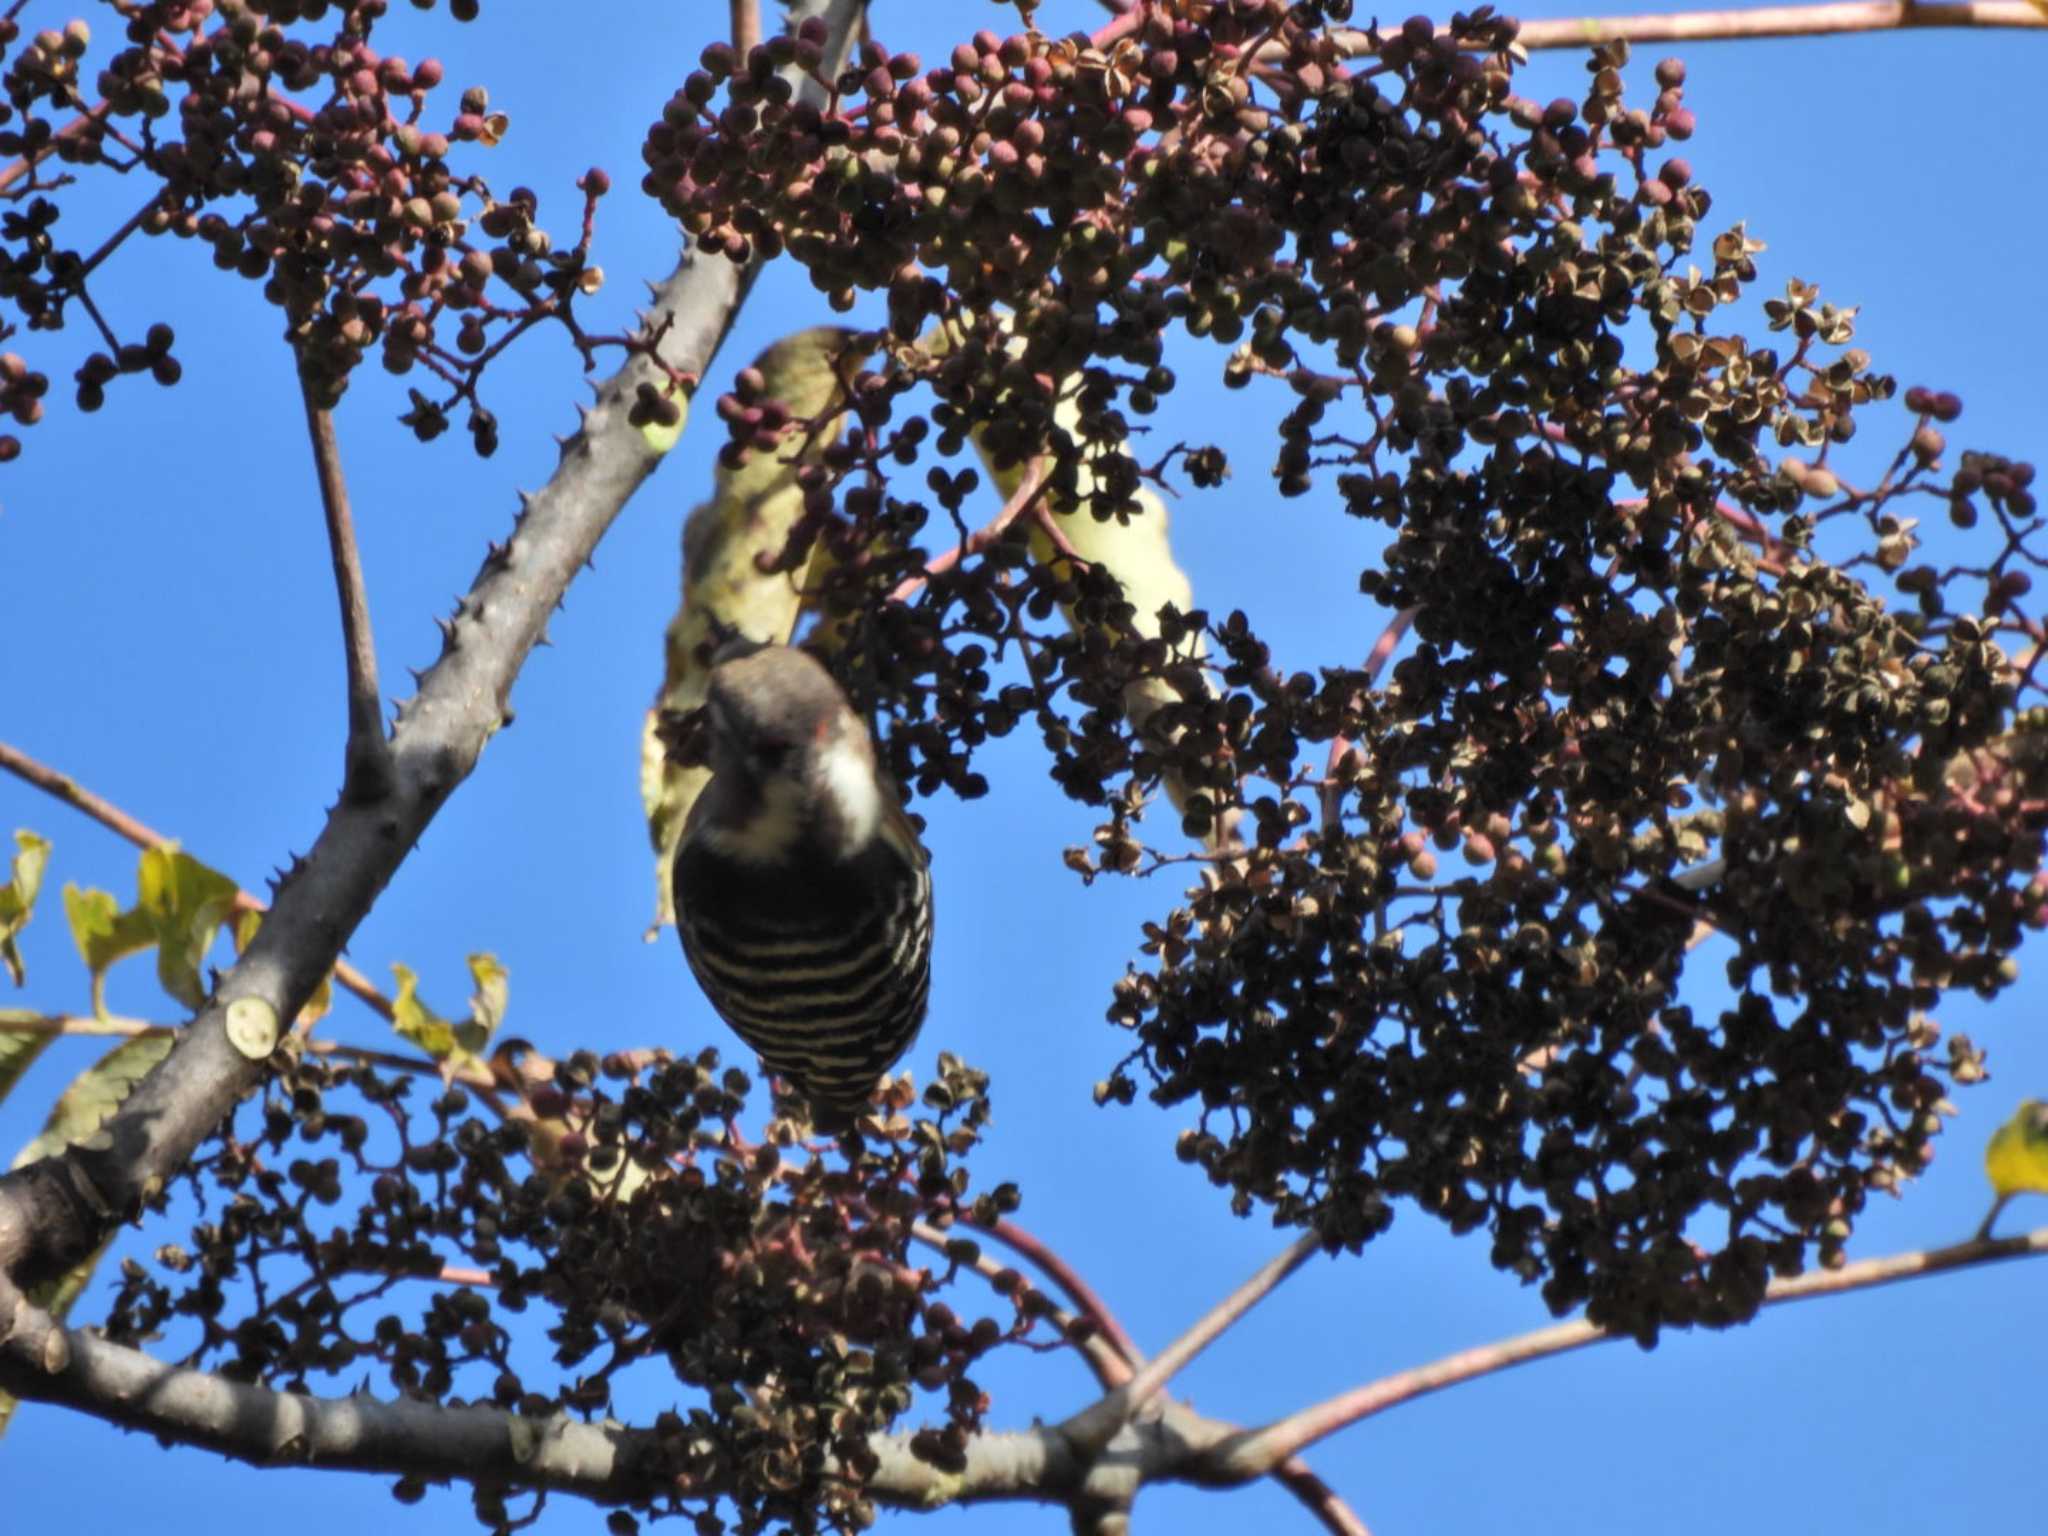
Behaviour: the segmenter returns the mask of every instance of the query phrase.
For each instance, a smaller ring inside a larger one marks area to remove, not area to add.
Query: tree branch
[[[561,1414],[541,1420],[494,1409],[370,1397],[322,1398],[239,1383],[206,1371],[172,1366],[83,1330],[69,1332],[66,1364],[48,1375],[22,1364],[10,1350],[0,1358],[0,1387],[28,1399],[63,1404],[132,1429],[207,1449],[259,1467],[290,1465],[550,1489],[608,1504],[675,1489],[673,1478],[661,1476],[654,1437],[646,1431],[586,1423]],[[1057,1502],[1081,1475],[1072,1452],[1053,1431],[1042,1429],[975,1436],[964,1471],[943,1472],[916,1458],[905,1436],[877,1437],[874,1447],[881,1465],[865,1491],[881,1502],[910,1507],[1023,1499]]]
[[[1586,48],[1605,41],[1626,40],[1632,43],[1737,40],[1818,36],[1920,28],[2037,29],[2048,27],[2048,13],[2032,0],[1926,0],[1839,0],[1835,3],[1768,6],[1674,13],[1523,20],[1515,42],[1528,52]],[[1368,33],[1353,29],[1332,29],[1331,35],[1352,57],[1377,53]],[[1285,59],[1285,46],[1269,42],[1258,51],[1261,62]],[[1104,30],[1129,31],[1130,18],[1124,16]]]
[[[717,1487],[681,1489],[660,1468],[655,1438],[645,1431],[554,1416],[541,1420],[487,1407],[381,1400],[366,1394],[327,1399],[235,1382],[210,1372],[167,1364],[81,1329],[68,1334],[62,1367],[46,1373],[0,1353],[0,1390],[74,1409],[169,1441],[195,1445],[259,1467],[283,1465],[548,1489],[611,1504],[659,1493],[715,1494]],[[1089,1461],[1055,1428],[986,1432],[970,1437],[959,1469],[945,1471],[917,1458],[906,1434],[875,1436],[870,1444],[878,1465],[862,1490],[879,1503],[914,1510],[992,1502],[1039,1502],[1069,1507],[1083,1529],[1112,1529],[1144,1485],[1161,1480],[1212,1481],[1186,1475],[1229,1431],[1174,1404],[1156,1420],[1121,1427],[1102,1456]],[[1362,1536],[1365,1527],[1345,1510],[1348,1520],[1324,1519],[1338,1536]]]
[[[1226,1297],[1158,1356],[1143,1366],[1131,1380],[1060,1424],[1059,1431],[1076,1445],[1092,1452],[1099,1451],[1171,1378],[1320,1249],[1320,1238],[1305,1233]]]
[[[1597,42],[1625,38],[1632,42],[1701,41],[1813,36],[1915,28],[2048,28],[2048,14],[2029,0],[1962,0],[1958,3],[1920,3],[1916,0],[1849,0],[1845,3],[1744,8],[1659,15],[1571,18],[1524,21],[1516,41],[1531,51],[1589,46]]]
[[[88,1332],[51,1329],[62,1340],[53,1366],[25,1358],[18,1338],[0,1352],[0,1388],[30,1399],[63,1404],[128,1427],[260,1465],[286,1464],[547,1488],[610,1503],[657,1490],[652,1441],[645,1432],[557,1418],[537,1420],[489,1408],[381,1401],[366,1395],[325,1399],[232,1382],[208,1372],[174,1367]],[[1466,1352],[1329,1401],[1255,1432],[1236,1431],[1171,1403],[1156,1417],[1122,1423],[1097,1454],[1086,1454],[1063,1428],[984,1433],[969,1439],[962,1468],[946,1472],[916,1458],[905,1435],[878,1436],[871,1445],[880,1465],[864,1491],[880,1502],[910,1509],[1019,1499],[1067,1506],[1081,1529],[1116,1530],[1145,1483],[1170,1480],[1224,1488],[1274,1473],[1300,1444],[1401,1402],[1494,1371],[1614,1337],[1584,1324],[1568,1324]],[[2048,1253],[2048,1227],[2027,1235],[1873,1260],[1774,1284],[1768,1302],[1827,1295],[2009,1258]],[[1242,1311],[1276,1284],[1301,1243],[1240,1288],[1192,1337],[1228,1308]],[[1323,1523],[1350,1536],[1365,1529],[1346,1511]],[[6,1326],[11,1289],[0,1279],[0,1329]]]
[[[30,1014],[22,1017],[0,1009],[0,1032],[94,1038],[176,1037],[184,1027],[134,1017]],[[473,1065],[449,1070],[447,1065],[422,1056],[413,1056],[324,1039],[305,1039],[298,1048],[310,1055],[340,1058],[445,1083],[453,1081],[485,1093],[498,1085],[487,1069]]]
[[[1386,1377],[1302,1410],[1261,1429],[1221,1441],[1203,1458],[1209,1470],[1232,1483],[1267,1475],[1278,1462],[1337,1431],[1403,1403],[1459,1383],[1583,1347],[1627,1337],[1578,1320],[1449,1355],[1427,1365]],[[1873,1259],[1771,1283],[1764,1298],[1764,1306],[1853,1291],[1987,1263],[2048,1254],[2048,1227],[2004,1239],[1976,1239],[1947,1247]]]
[[[1126,1384],[1146,1361],[1093,1290],[1066,1261],[1034,1235],[1005,1219],[984,1230],[1041,1268],[1080,1307],[1079,1317],[1054,1307],[1049,1317],[1069,1339],[1074,1339],[1074,1323],[1084,1320],[1095,1327],[1075,1345],[1105,1392]],[[1367,1527],[1336,1492],[1296,1456],[1282,1461],[1270,1474],[1311,1512],[1333,1536],[1371,1536]],[[1187,1442],[1208,1444],[1239,1430],[1226,1422],[1208,1418],[1177,1402],[1170,1406],[1167,1417]],[[912,1228],[914,1238],[944,1252],[949,1236],[920,1222]],[[994,1280],[1001,1268],[983,1255],[970,1266],[986,1279]]]
[[[345,751],[344,794],[358,800],[378,800],[388,791],[391,771],[389,751],[384,733],[378,667],[367,598],[353,526],[352,515],[331,411],[319,404],[302,378],[302,392],[339,599],[347,678],[348,735]]]
[[[341,797],[309,853],[285,876],[265,923],[174,1048],[107,1122],[93,1142],[0,1177],[0,1271],[18,1288],[61,1274],[92,1251],[107,1231],[158,1192],[266,1069],[236,1048],[224,1025],[228,1007],[248,997],[263,1000],[283,1019],[296,1016],[383,888],[504,719],[510,688],[561,598],[631,494],[659,464],[674,436],[644,431],[631,417],[639,385],[668,392],[679,375],[702,376],[754,275],[722,258],[686,258],[656,291],[648,344],[659,358],[636,354],[602,386],[576,433],[564,440],[558,469],[545,487],[527,498],[506,543],[493,548],[447,629],[442,657],[421,676],[416,696],[402,706],[390,738],[391,792],[372,805]],[[62,1333],[17,1313],[14,1335],[0,1349],[0,1361],[57,1369]],[[824,14],[843,43],[860,0],[798,0],[792,20]],[[818,100],[816,82],[791,74],[800,96]]]
[[[1298,1456],[1290,1456],[1277,1465],[1272,1474],[1275,1480],[1290,1491],[1334,1536],[1371,1536],[1370,1530],[1344,1500]]]

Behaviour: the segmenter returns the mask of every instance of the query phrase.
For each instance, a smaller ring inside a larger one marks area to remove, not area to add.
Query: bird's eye
[[[750,755],[752,763],[758,772],[765,774],[779,772],[789,756],[790,746],[788,742],[774,739],[761,739],[752,744]]]

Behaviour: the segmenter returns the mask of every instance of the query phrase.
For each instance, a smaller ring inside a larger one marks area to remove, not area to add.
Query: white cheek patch
[[[821,749],[818,761],[821,792],[833,801],[845,831],[846,847],[854,850],[865,846],[875,834],[883,809],[872,766],[865,755],[840,740]]]

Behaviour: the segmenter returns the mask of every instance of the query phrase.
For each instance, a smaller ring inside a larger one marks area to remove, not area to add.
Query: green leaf
[[[169,845],[145,849],[139,867],[139,908],[148,913],[157,935],[159,980],[169,994],[194,1011],[204,1006],[207,990],[200,981],[200,970],[221,926],[231,918],[239,891],[234,881]]]
[[[31,1012],[0,1009],[0,1101],[3,1101],[55,1036],[53,1031],[46,1029],[31,1029],[23,1027],[28,1021],[37,1020],[41,1017]]]
[[[172,1032],[134,1036],[121,1042],[79,1076],[63,1092],[45,1123],[43,1131],[26,1145],[16,1157],[11,1167],[20,1168],[94,1134],[128,1096],[138,1082],[169,1053],[175,1038]]]
[[[406,965],[394,963],[392,969],[398,985],[394,1003],[394,1028],[401,1037],[415,1045],[442,1066],[444,1079],[450,1079],[459,1071],[483,1067],[480,1054],[503,1015],[508,993],[507,969],[490,954],[482,953],[468,957],[477,992],[471,999],[472,1017],[454,1024],[434,1011],[418,995],[416,974]]]
[[[47,862],[50,846],[46,839],[24,829],[15,833],[18,850],[12,862],[12,872],[9,884],[0,887],[0,964],[4,964],[17,987],[25,984],[25,970],[15,938],[29,921]]]
[[[11,1166],[18,1168],[52,1154],[97,1132],[145,1074],[168,1054],[175,1040],[166,1033],[138,1036],[123,1041],[73,1081],[58,1100],[41,1133],[22,1149]],[[61,1276],[30,1289],[29,1299],[61,1321],[82,1293],[109,1244],[103,1243],[95,1252]],[[4,1433],[15,1407],[15,1399],[0,1392],[0,1433]],[[5,1052],[4,1040],[0,1040],[0,1054]]]
[[[471,1015],[467,1022],[456,1027],[456,1038],[466,1053],[480,1057],[492,1035],[502,1022],[509,997],[509,975],[506,967],[487,951],[467,956],[469,968],[477,990],[470,999]]]
[[[91,975],[91,998],[95,1016],[105,1019],[104,978],[109,967],[126,956],[147,948],[155,942],[155,933],[149,918],[139,907],[122,912],[114,895],[98,889],[82,889],[68,882],[62,893],[71,935]]]

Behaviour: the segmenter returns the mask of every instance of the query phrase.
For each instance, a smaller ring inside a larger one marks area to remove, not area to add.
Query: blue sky
[[[0,736],[83,781],[252,888],[313,838],[338,782],[343,723],[337,617],[299,407],[275,312],[191,247],[160,244],[117,257],[94,292],[118,325],[175,324],[186,381],[173,391],[125,379],[94,418],[59,399],[0,481]],[[1791,1308],[1729,1335],[1669,1336],[1653,1354],[1613,1345],[1458,1388],[1347,1432],[1309,1456],[1381,1536],[1552,1529],[1972,1531],[2038,1520],[2040,1382],[2048,1377],[2048,1270],[2020,1264]],[[1857,340],[1902,381],[1956,389],[1968,406],[1949,441],[2040,459],[2048,444],[2040,371],[2048,325],[2033,288],[2048,230],[2038,189],[2040,33],[1921,34],[1640,49],[1630,94],[1647,100],[1654,60],[1681,51],[1700,133],[1683,151],[1716,199],[1713,217],[1767,241],[1759,300],[1796,275],[1862,311]],[[638,731],[675,595],[678,520],[705,492],[716,434],[692,433],[624,515],[514,692],[517,713],[357,934],[349,958],[384,984],[399,960],[449,1009],[470,990],[462,956],[488,948],[511,967],[510,1030],[549,1050],[722,1040],[669,937],[642,944],[652,888],[636,789]],[[976,1174],[1023,1184],[1022,1220],[1076,1262],[1146,1348],[1157,1348],[1284,1243],[1260,1221],[1240,1222],[1171,1149],[1179,1114],[1091,1108],[1088,1090],[1124,1050],[1101,1014],[1144,920],[1176,895],[1164,881],[1077,884],[1058,858],[1094,821],[1050,786],[1030,731],[986,750],[987,800],[926,802],[940,908],[933,1014],[910,1065],[950,1048],[994,1073],[997,1115]],[[601,24],[498,0],[468,29],[395,7],[385,47],[445,59],[451,88],[486,81],[512,132],[478,167],[498,186],[537,189],[543,223],[566,237],[586,165],[613,171],[598,240],[613,328],[674,250],[669,223],[636,194],[639,136],[726,14],[723,5],[612,0]],[[489,379],[504,446],[480,463],[459,431],[425,449],[394,423],[404,392],[370,368],[339,414],[387,690],[436,654],[434,625],[512,515],[515,490],[544,480],[581,389],[568,345],[543,333]],[[1315,1261],[1179,1381],[1204,1411],[1254,1423],[1387,1372],[1550,1321],[1537,1298],[1487,1266],[1484,1250],[1408,1213],[1361,1260]],[[1321,496],[1282,502],[1267,485],[1271,419],[1220,393],[1216,354],[1187,353],[1172,405],[1230,450],[1236,477],[1177,505],[1177,548],[1205,605],[1250,611],[1287,669],[1366,650],[1383,619],[1354,588],[1374,536]],[[287,1509],[299,1533],[465,1529],[461,1493],[401,1511],[380,1479],[294,1472],[264,1476],[49,1409],[25,1409],[3,1444],[11,1523],[23,1530],[209,1530],[240,1511]],[[2048,1094],[2041,988],[2025,953],[2021,983],[1993,1007],[1960,1001],[1941,1016],[1989,1048],[1993,1081],[1970,1092],[1928,1178],[1863,1220],[1852,1251],[1867,1256],[1966,1237],[1986,1204],[1978,1149],[2019,1097]],[[31,980],[0,1005],[77,1011],[86,995],[55,896],[64,881],[132,891],[134,850],[12,779],[0,779],[0,830],[32,826],[56,843],[44,907],[23,939]],[[1287,1497],[1264,1487],[1224,1496],[1156,1488],[1140,1503],[1141,1530],[1307,1529]],[[998,1425],[1069,1412],[1089,1391],[1076,1364],[1027,1355],[988,1368]],[[780,333],[831,316],[798,272],[768,272],[719,365],[727,375]],[[963,29],[1004,23],[998,8],[900,0],[874,8],[881,38],[940,58]],[[21,1144],[91,1047],[66,1041],[0,1111],[0,1150]],[[884,1518],[884,1530],[1051,1531],[1062,1517],[1030,1506]],[[1540,100],[1582,90],[1581,55],[1539,55],[1521,91]],[[166,1017],[143,961],[111,986],[115,1009]],[[72,235],[87,249],[141,197],[117,186]],[[32,356],[63,387],[87,339],[73,330]],[[344,998],[326,1029],[375,1044],[382,1023]],[[540,1531],[600,1530],[589,1507],[558,1500]],[[1100,24],[1094,5],[1048,0],[1045,30]],[[1871,413],[1859,450],[1890,450],[1904,416]],[[2048,1221],[2040,1198],[2011,1209],[2006,1230]]]

